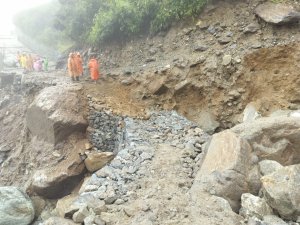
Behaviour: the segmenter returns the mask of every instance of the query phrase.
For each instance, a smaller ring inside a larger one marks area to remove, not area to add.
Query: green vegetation
[[[18,15],[15,20],[15,24],[22,29],[23,32],[50,46],[63,46],[63,42],[67,43],[71,40],[78,45],[93,44],[98,44],[104,41],[111,40],[122,40],[143,33],[154,33],[169,28],[173,22],[189,18],[197,17],[208,0],[107,0],[57,0],[44,6],[24,12]]]
[[[136,34],[144,32],[156,33],[157,32],[166,29],[174,22],[190,17],[196,17],[207,2],[207,0],[163,0],[159,1],[155,0],[113,0],[104,8],[100,8],[95,17],[93,26],[89,35],[89,40],[94,43],[100,42],[104,40],[109,40],[117,37],[122,38],[130,37]]]

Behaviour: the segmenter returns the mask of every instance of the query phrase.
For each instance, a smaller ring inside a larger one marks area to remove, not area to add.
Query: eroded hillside
[[[299,223],[299,138],[299,107],[300,101],[298,67],[300,45],[296,42],[300,39],[299,22],[275,25],[260,18],[256,13],[261,1],[218,1],[209,4],[197,20],[175,25],[167,32],[162,32],[152,37],[138,37],[130,42],[108,44],[105,48],[81,50],[86,61],[90,52],[98,54],[101,65],[101,78],[98,83],[92,82],[87,74],[81,76],[79,82],[72,82],[65,69],[21,75],[19,70],[14,82],[0,89],[0,185],[5,186],[17,186],[22,192],[15,191],[14,196],[20,196],[25,205],[21,214],[18,207],[12,207],[9,213],[0,209],[0,213],[13,214],[15,218],[0,216],[0,221],[23,221],[22,225],[82,224],[86,225],[121,224],[139,225],[212,224],[232,224],[295,225]],[[0,203],[5,206],[11,197],[4,188],[0,190]],[[297,10],[298,2],[286,2],[279,15],[291,9],[285,5],[293,5]]]

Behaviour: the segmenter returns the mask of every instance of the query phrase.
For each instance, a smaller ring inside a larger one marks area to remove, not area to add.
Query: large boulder
[[[272,173],[261,178],[263,190],[264,197],[269,205],[278,212],[280,216],[289,220],[296,220],[299,215],[300,217],[300,194],[299,190],[300,184],[300,164],[289,166],[280,169]]]
[[[34,218],[35,213],[33,204],[29,197],[24,193],[19,190],[18,188],[9,186],[7,187],[0,187],[0,224],[3,225],[27,225],[31,223]]]
[[[58,86],[48,87],[42,90],[29,107],[26,116],[27,126],[32,134],[41,138],[51,143],[55,144],[67,138],[71,134],[75,132],[82,132],[84,133],[87,127],[87,122],[84,118],[84,113],[85,103],[80,92],[83,86],[79,85],[72,85],[67,87],[63,86]]]
[[[207,191],[215,195],[220,196],[228,200],[232,208],[236,211],[238,211],[240,204],[240,199],[242,194],[248,191],[249,186],[248,183],[248,175],[251,165],[251,148],[249,144],[230,130],[226,130],[226,131],[213,135],[211,142],[201,168],[196,175],[194,183],[192,187],[192,192]]]
[[[83,176],[85,172],[85,166],[83,160],[80,158],[78,153],[75,151],[70,154],[66,160],[61,161],[58,165],[54,167],[41,170],[38,171],[33,175],[32,182],[29,188],[29,192],[33,192],[37,194],[46,198],[53,199],[60,198],[67,195],[71,193],[71,192],[79,183]]]
[[[261,118],[256,120],[250,123],[243,123],[234,127],[231,130],[241,137],[247,140],[251,145],[253,150],[260,160],[258,161],[266,159],[276,161],[285,166],[286,165],[296,164],[300,163],[300,138],[299,140],[300,132],[300,121],[298,117],[288,116],[278,116],[274,117]]]
[[[272,3],[273,2],[268,2],[260,5],[255,9],[255,13],[266,22],[274,24],[281,24],[299,21],[300,17],[300,12],[296,11],[292,6],[284,4]]]

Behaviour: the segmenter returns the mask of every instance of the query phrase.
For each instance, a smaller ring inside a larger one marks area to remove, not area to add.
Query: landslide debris
[[[223,1],[209,5],[196,23],[185,27],[178,25],[167,32],[147,39],[139,39],[121,46],[107,46],[101,50],[94,49],[99,54],[103,68],[103,76],[98,85],[91,83],[86,75],[81,78],[81,84],[72,84],[63,71],[22,77],[19,93],[13,88],[0,89],[1,100],[0,109],[0,143],[1,185],[12,185],[27,188],[28,193],[34,201],[36,212],[35,224],[50,224],[61,223],[155,225],[180,224],[271,224],[297,224],[299,213],[297,188],[299,184],[299,110],[299,90],[298,62],[300,58],[298,23],[277,27],[266,23],[254,16],[254,10],[260,3],[256,1],[237,2]],[[52,96],[48,103],[54,107],[33,110],[33,106],[47,103],[47,95]],[[49,198],[58,198],[68,195],[60,200],[41,200],[36,194]],[[40,115],[25,119],[26,110],[32,117],[30,109]],[[35,120],[45,122],[45,117],[49,123],[34,124]],[[77,133],[73,121],[81,125]],[[47,127],[51,135],[40,132]]]

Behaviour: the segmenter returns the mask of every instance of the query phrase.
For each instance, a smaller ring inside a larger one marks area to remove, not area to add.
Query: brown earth
[[[300,39],[299,24],[278,27],[269,25],[257,19],[252,13],[254,7],[259,1],[233,3],[225,1],[209,7],[199,18],[206,28],[197,28],[194,23],[188,28],[180,25],[174,27],[164,35],[160,35],[147,39],[140,39],[122,46],[109,47],[104,50],[107,54],[102,55],[101,62],[103,66],[103,77],[98,84],[91,83],[87,77],[82,77],[80,83],[84,84],[83,98],[90,96],[100,107],[95,110],[106,109],[123,116],[147,119],[151,110],[174,109],[191,120],[196,122],[200,119],[202,110],[209,110],[221,124],[221,128],[231,127],[241,121],[243,109],[252,101],[262,115],[267,115],[279,109],[300,109],[299,75],[300,45],[296,42]],[[10,151],[4,153],[6,160],[1,164],[0,173],[0,185],[13,185],[23,187],[28,185],[29,179],[36,170],[59,165],[63,163],[69,151],[80,151],[83,147],[79,146],[78,139],[85,139],[84,134],[72,136],[67,140],[55,146],[46,143],[31,136],[26,127],[25,120],[25,115],[27,108],[33,100],[35,91],[27,95],[10,92],[11,100],[9,104],[0,110],[0,146],[9,145]],[[64,71],[52,71],[46,74],[30,74],[31,85],[42,88],[45,82],[49,82],[46,86],[54,83],[63,83],[67,85],[71,82]],[[158,173],[149,178],[164,186],[164,179],[160,175],[161,171],[177,169],[176,158],[168,158],[169,167],[160,170],[159,166],[166,162],[162,160],[155,161],[151,168]],[[258,23],[260,28],[255,34],[245,34],[241,31],[249,24],[254,22]],[[152,206],[158,209],[160,217],[173,215],[164,211],[163,202],[158,205],[160,195],[156,198]],[[227,32],[232,32],[231,43],[224,45],[219,43],[218,39]],[[208,50],[201,52],[194,52],[193,45],[198,42],[208,46]],[[206,29],[211,25],[222,30],[215,35],[209,34]],[[143,190],[137,194],[143,198],[144,192],[152,190],[147,188],[149,180],[143,180]],[[229,54],[232,59],[228,66],[222,66],[222,57]],[[153,56],[148,51],[152,48],[157,48],[157,53]],[[148,57],[155,57],[155,62],[145,63]],[[7,94],[7,90],[0,90],[1,99]],[[168,199],[165,190],[161,190],[160,194]],[[185,80],[188,82],[179,89],[176,88]],[[239,95],[231,97],[231,91],[237,91]],[[184,210],[176,216],[184,218],[185,214]],[[182,209],[186,206],[188,202],[182,201]],[[137,213],[139,200],[133,212]],[[252,46],[257,44],[262,44],[258,49]],[[169,174],[171,180],[177,174]],[[235,58],[239,58],[242,62],[236,62]],[[124,74],[126,70],[130,70],[130,74]],[[185,199],[183,194],[177,198]],[[127,215],[123,215],[124,219],[128,220]],[[168,155],[167,151],[161,153]]]
[[[194,79],[192,83],[178,92],[172,90],[178,82],[171,73],[164,74],[164,82],[168,87],[168,91],[162,95],[151,95],[144,89],[153,79],[153,75],[149,75],[148,79],[135,80],[132,84],[128,86],[121,84],[120,80],[111,78],[101,79],[97,85],[87,81],[81,81],[84,85],[84,95],[89,95],[97,101],[102,103],[104,109],[108,109],[119,115],[142,118],[147,118],[148,111],[155,109],[174,109],[195,122],[199,117],[199,111],[208,107],[216,114],[218,119],[222,119],[226,114],[232,125],[238,122],[236,118],[240,118],[244,108],[250,101],[254,103],[262,114],[266,115],[278,109],[293,109],[298,108],[300,102],[298,64],[300,60],[300,45],[296,43],[286,45],[260,49],[246,55],[243,61],[243,67],[237,79],[229,89],[224,89],[215,86],[205,87],[196,86],[203,81],[194,81],[201,76],[201,66],[191,69],[187,76]],[[58,145],[56,148],[33,138],[29,135],[24,122],[24,113],[33,97],[23,98],[15,99],[10,105],[1,110],[1,132],[0,143],[9,145],[12,149],[8,159],[1,167],[1,185],[22,185],[27,182],[29,175],[39,168],[53,166],[64,157],[64,154],[74,147],[71,140],[69,148]],[[228,91],[242,87],[245,91],[239,101],[239,106],[227,106]],[[56,73],[48,76],[61,77],[62,73]],[[139,95],[144,90],[146,98]],[[64,82],[69,82],[65,76]],[[59,153],[53,155],[53,151]]]

